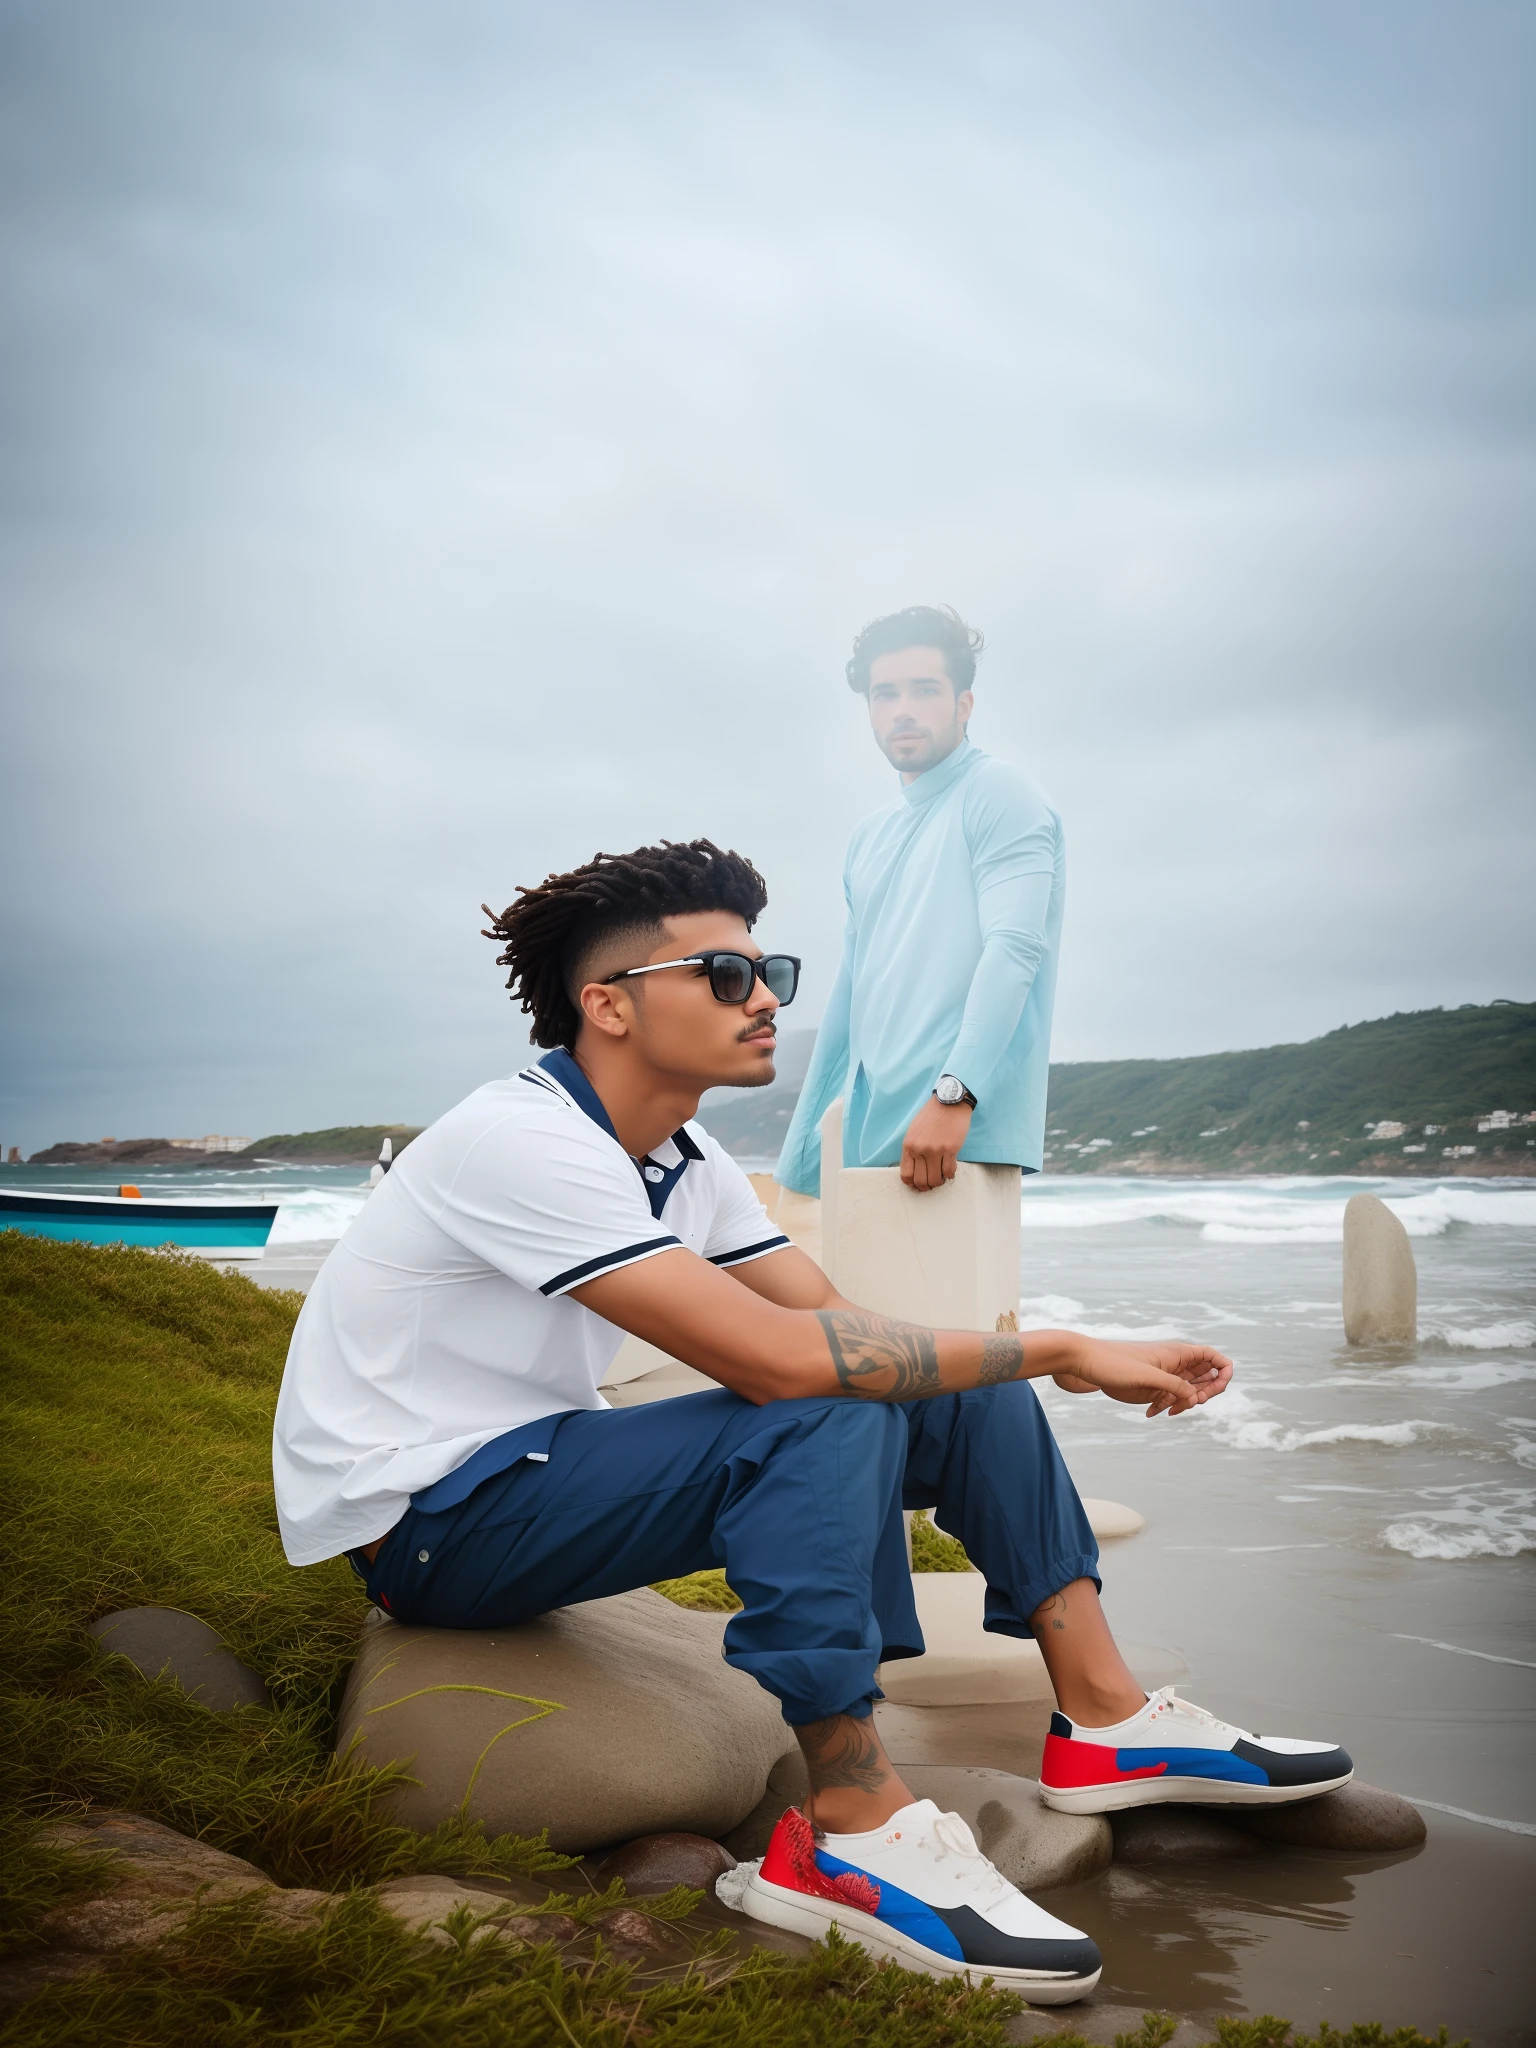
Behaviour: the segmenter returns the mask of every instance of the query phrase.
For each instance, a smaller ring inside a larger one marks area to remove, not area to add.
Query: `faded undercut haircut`
[[[943,653],[946,671],[957,696],[972,686],[978,659],[985,649],[984,635],[978,630],[967,626],[952,607],[913,606],[870,622],[859,632],[845,670],[848,685],[855,693],[869,695],[871,665],[878,656],[916,646],[933,646]]]
[[[484,934],[504,945],[496,963],[510,969],[506,986],[532,1019],[532,1039],[541,1048],[573,1048],[582,1016],[575,999],[587,979],[586,967],[598,949],[621,937],[644,943],[648,951],[661,942],[665,918],[710,910],[739,914],[750,928],[768,903],[765,880],[748,859],[702,838],[685,843],[664,842],[622,855],[598,854],[582,867],[518,890],[515,901],[499,915],[481,905],[491,924]]]

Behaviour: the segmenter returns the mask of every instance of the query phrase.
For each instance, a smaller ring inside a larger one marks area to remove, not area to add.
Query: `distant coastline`
[[[317,1132],[278,1134],[259,1139],[240,1151],[201,1152],[159,1137],[126,1140],[104,1139],[93,1142],[62,1142],[29,1156],[27,1165],[140,1168],[166,1165],[181,1171],[224,1171],[264,1163],[295,1164],[320,1166],[367,1165],[378,1159],[384,1139],[388,1138],[397,1157],[422,1128],[394,1124],[385,1126],[332,1127]]]
[[[1536,1177],[1536,1004],[1501,1002],[1396,1015],[1346,1027],[1300,1044],[1175,1059],[1058,1063],[1051,1067],[1043,1171],[1052,1175],[1224,1178],[1283,1175],[1437,1177]],[[778,1082],[760,1091],[720,1091],[701,1106],[700,1120],[735,1156],[776,1158],[790,1123],[814,1035],[805,1032],[787,1038]]]
[[[1230,1179],[1273,1176],[1441,1178],[1536,1178],[1536,1003],[1501,1002],[1396,1015],[1349,1026],[1304,1043],[1177,1059],[1058,1063],[1051,1067],[1043,1171],[1049,1175]],[[124,1170],[163,1166],[217,1172],[261,1163],[330,1166],[371,1164],[388,1137],[397,1156],[419,1127],[392,1124],[266,1135],[237,1152],[202,1153],[162,1138],[59,1143],[31,1156],[26,1164]],[[816,1039],[812,1031],[784,1032],[775,1082],[763,1089],[711,1090],[699,1108],[700,1121],[733,1156],[757,1162],[778,1157]]]

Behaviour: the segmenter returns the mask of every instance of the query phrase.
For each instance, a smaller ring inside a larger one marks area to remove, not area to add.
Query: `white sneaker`
[[[981,1854],[964,1819],[923,1798],[904,1807],[880,1829],[853,1835],[818,1834],[798,1808],[784,1812],[760,1865],[751,1866],[743,1884],[733,1871],[730,1902],[761,1921],[819,1939],[833,1926],[871,1953],[928,1974],[992,1980],[1036,2005],[1067,2004],[1085,1996],[1098,1981],[1102,1961],[1094,1942],[1031,1902]]]
[[[1337,1746],[1296,1739],[1253,1735],[1178,1697],[1173,1686],[1156,1691],[1137,1714],[1103,1729],[1077,1725],[1061,1712],[1053,1712],[1040,1775],[1042,1797],[1053,1809],[1089,1815],[1164,1802],[1215,1804],[1283,1804],[1315,1797],[1349,1783],[1354,1767],[1350,1756]]]

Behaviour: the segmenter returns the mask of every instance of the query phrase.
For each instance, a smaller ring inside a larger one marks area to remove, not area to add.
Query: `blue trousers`
[[[899,1405],[839,1397],[794,1399],[756,1406],[723,1389],[621,1410],[570,1412],[557,1425],[545,1463],[526,1458],[484,1480],[461,1503],[434,1514],[412,1506],[365,1570],[370,1597],[402,1622],[459,1628],[506,1627],[565,1606],[721,1565],[743,1606],[725,1628],[724,1657],[775,1695],[792,1726],[843,1713],[866,1716],[879,1694],[876,1665],[923,1652],[900,1518],[902,1507],[932,1509],[939,1528],[960,1539],[986,1580],[985,1627],[1027,1639],[1030,1616],[1051,1593],[1081,1577],[1097,1578],[1097,1545],[1033,1387],[1022,1381]]]

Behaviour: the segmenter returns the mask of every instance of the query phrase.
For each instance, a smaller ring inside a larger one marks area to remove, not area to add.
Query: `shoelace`
[[[968,1825],[957,1812],[939,1812],[933,1824],[932,1833],[940,1848],[940,1861],[951,1855],[964,1865],[966,1878],[973,1885],[982,1904],[995,1903],[1014,1894],[1014,1889],[979,1848]]]
[[[1180,1698],[1175,1686],[1170,1685],[1159,1689],[1150,1695],[1149,1704],[1154,1716],[1166,1708],[1176,1708],[1182,1715],[1223,1731],[1231,1728],[1236,1724],[1229,1724],[1197,1704]],[[1237,1730],[1241,1736],[1248,1731]]]

